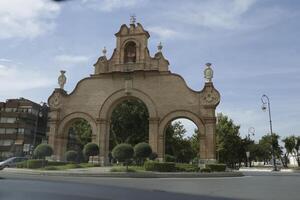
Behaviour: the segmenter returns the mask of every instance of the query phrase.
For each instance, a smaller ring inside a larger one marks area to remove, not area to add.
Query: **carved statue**
[[[61,72],[61,74],[58,78],[58,83],[60,87],[60,89],[64,89],[64,85],[65,85],[67,79],[65,75],[65,72],[67,72],[63,70],[59,71]]]
[[[204,77],[206,80],[206,82],[212,82],[213,75],[213,71],[211,67],[210,68],[211,64],[212,63],[208,63],[207,62],[206,67],[204,71]]]

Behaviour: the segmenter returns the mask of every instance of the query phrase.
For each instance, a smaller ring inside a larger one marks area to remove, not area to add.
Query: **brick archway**
[[[61,134],[71,121],[77,117],[84,118],[91,124],[94,136],[93,141],[100,145],[100,158],[104,165],[107,160],[109,135],[109,126],[111,114],[115,106],[126,99],[140,99],[146,106],[149,113],[149,142],[154,152],[158,153],[160,159],[162,160],[164,155],[164,130],[167,123],[171,120],[180,117],[191,119],[200,128],[200,149],[199,153],[204,162],[215,160],[215,144],[216,120],[215,111],[220,101],[220,95],[211,81],[212,72],[210,66],[204,70],[207,72],[205,76],[206,80],[202,91],[196,91],[189,88],[184,80],[180,75],[172,73],[169,69],[169,62],[164,56],[159,45],[158,51],[151,58],[148,48],[149,33],[143,28],[141,24],[137,23],[128,26],[124,24],[116,34],[116,47],[113,52],[111,58],[107,58],[103,50],[104,55],[100,57],[94,65],[94,74],[79,81],[73,91],[69,93],[62,88],[56,88],[49,98],[48,103],[50,107],[48,126],[49,126],[49,142],[53,147],[62,149]],[[124,47],[128,41],[136,41],[136,62],[124,63]],[[59,158],[63,157],[63,150],[56,151],[54,157]]]

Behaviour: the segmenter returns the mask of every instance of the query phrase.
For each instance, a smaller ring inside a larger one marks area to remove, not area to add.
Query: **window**
[[[5,108],[5,111],[8,112],[17,112],[17,108]]]
[[[2,117],[0,119],[0,123],[16,123],[17,118],[16,120],[16,118]]]
[[[18,134],[24,134],[25,130],[24,128],[18,128]]]
[[[14,141],[12,140],[0,140],[0,146],[11,146]]]
[[[136,62],[136,46],[135,42],[131,42],[133,41],[129,42],[125,45],[124,56],[124,63],[132,63]]]
[[[12,134],[17,133],[17,130],[19,129],[13,128],[6,128],[6,129],[5,133],[8,134]]]
[[[0,128],[0,134],[5,134],[5,128]]]

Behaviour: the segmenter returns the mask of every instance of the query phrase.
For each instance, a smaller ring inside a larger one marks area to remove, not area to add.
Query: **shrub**
[[[175,156],[169,155],[170,154],[166,154],[165,157],[165,162],[175,162],[176,160]]]
[[[211,171],[211,169],[209,168],[204,168],[200,169],[200,172],[205,173],[210,173]]]
[[[60,168],[53,166],[47,166],[43,168],[45,169],[43,170],[58,170]]]
[[[206,164],[206,166],[205,164],[206,168],[210,168],[212,170],[210,171],[217,172],[224,172],[226,169],[226,165],[224,164]]]
[[[137,143],[139,144],[135,145],[134,150],[134,154],[137,159],[143,163],[144,160],[151,155],[152,151],[151,146],[147,143],[143,142],[141,143]]]
[[[158,156],[158,154],[154,152],[152,152],[149,157],[150,160],[155,160]]]
[[[99,146],[97,144],[93,143],[89,143],[85,145],[83,151],[84,155],[88,157],[93,156],[99,155]],[[92,164],[93,162],[93,157],[92,159]]]
[[[50,145],[46,144],[40,144],[35,148],[34,152],[34,156],[39,159],[45,159],[46,156],[51,156],[53,152],[52,147]]]
[[[27,166],[27,161],[24,161],[16,163],[16,168],[26,168]]]
[[[123,162],[126,164],[126,168],[128,171],[128,161],[132,158],[134,154],[134,150],[132,146],[129,144],[128,144],[122,143],[124,144],[120,144],[114,147],[113,151],[112,149],[112,154],[113,158],[117,159],[118,161]]]
[[[55,161],[48,161],[47,166],[60,166],[68,164],[67,162]]]
[[[196,165],[190,164],[176,163],[175,168],[176,166],[176,171],[185,172],[197,172],[199,171],[199,167]]]
[[[48,161],[43,159],[36,159],[32,160],[28,160],[27,163],[27,167],[31,169],[33,169],[42,168],[46,166]]]
[[[76,151],[72,150],[68,151],[66,153],[66,160],[69,162],[75,162],[73,163],[77,162],[78,154]]]
[[[175,163],[169,162],[161,162],[151,161],[147,161],[144,163],[144,167],[146,171],[150,171],[165,172],[171,172],[175,171]]]

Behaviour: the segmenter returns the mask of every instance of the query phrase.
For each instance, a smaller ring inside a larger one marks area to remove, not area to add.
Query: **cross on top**
[[[136,20],[136,16],[134,14],[130,16],[130,24],[135,24]]]

